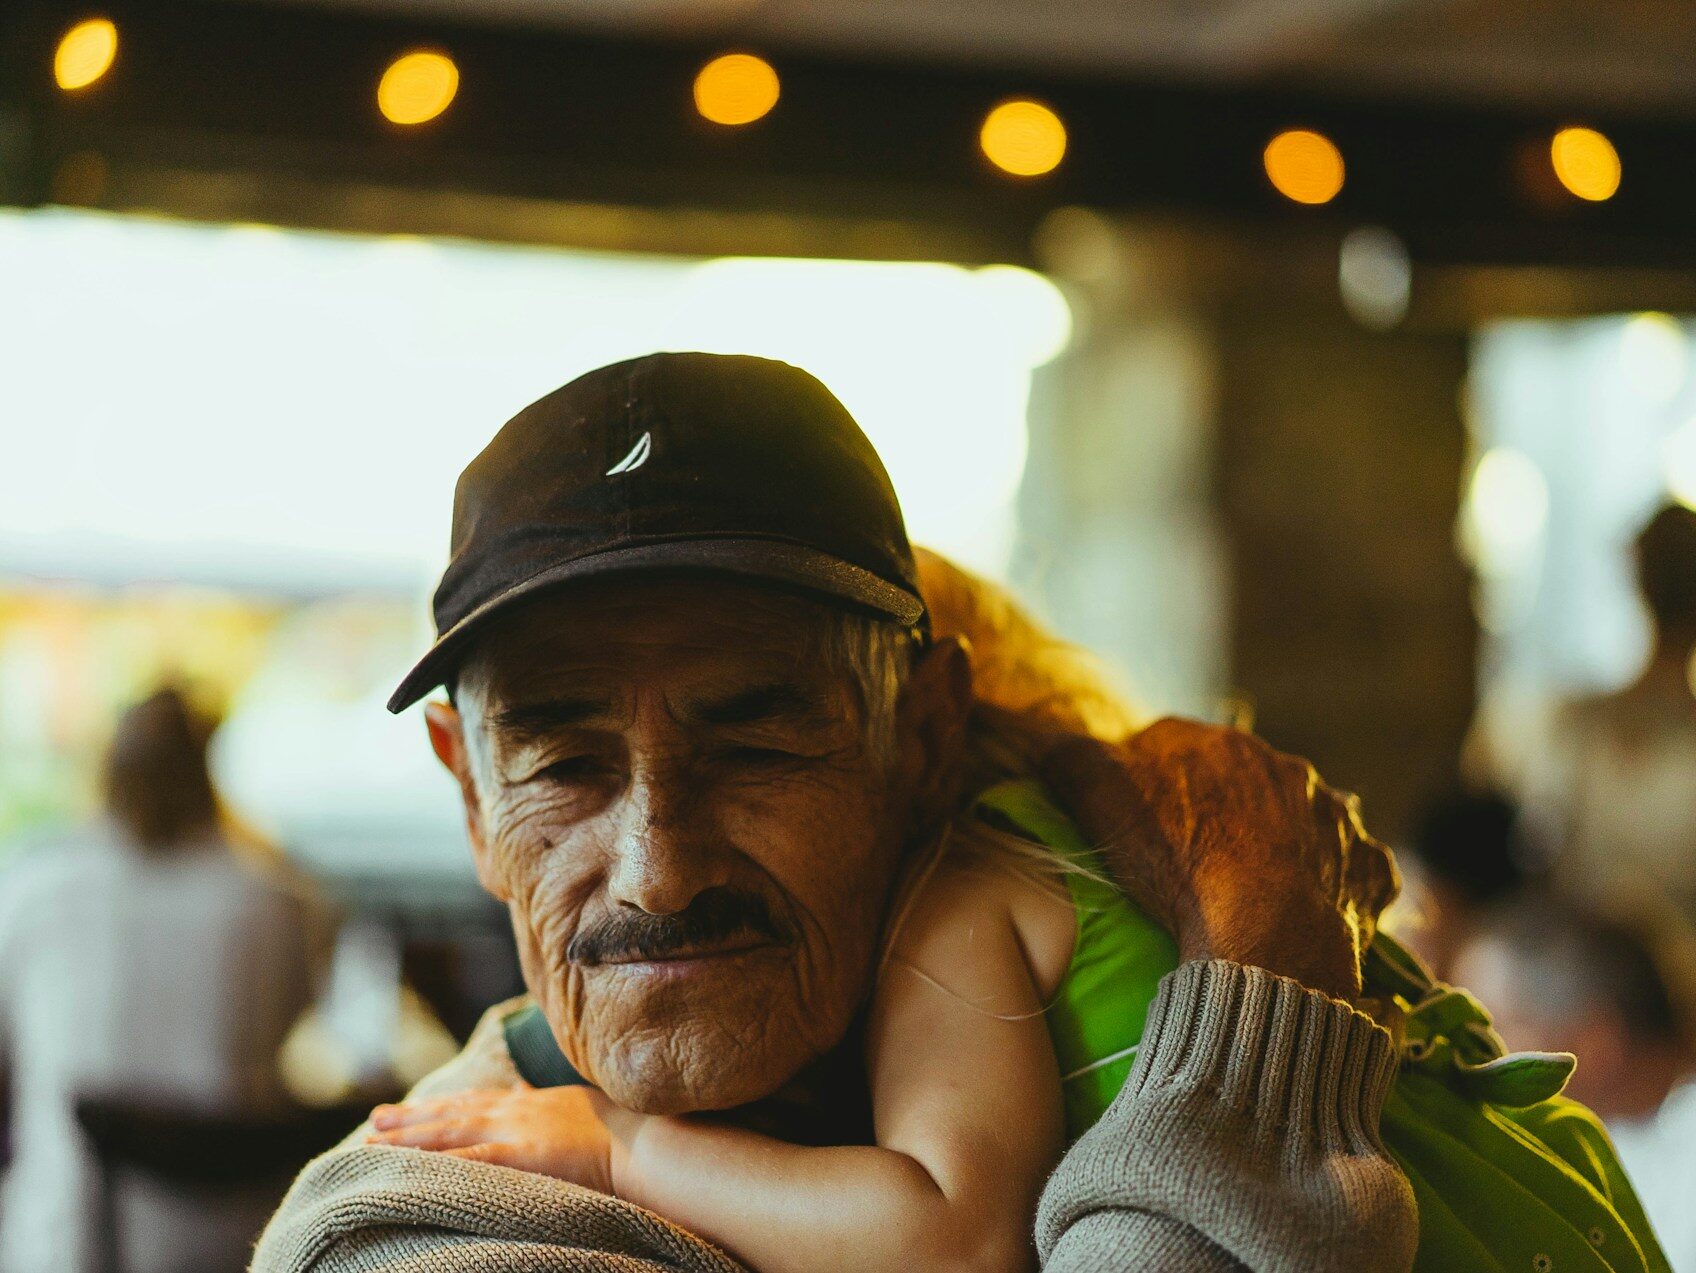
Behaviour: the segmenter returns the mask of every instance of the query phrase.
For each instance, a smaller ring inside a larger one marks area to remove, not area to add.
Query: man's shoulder
[[[533,1002],[528,995],[522,995],[495,1005],[487,1010],[458,1055],[419,1081],[409,1093],[408,1099],[427,1098],[476,1089],[514,1086],[521,1081],[507,1047],[503,1026],[505,1018]]]

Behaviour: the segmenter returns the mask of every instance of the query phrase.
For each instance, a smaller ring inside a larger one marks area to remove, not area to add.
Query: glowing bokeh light
[[[1620,329],[1618,351],[1620,366],[1627,390],[1644,401],[1663,404],[1673,399],[1683,387],[1689,373],[1690,349],[1684,330],[1675,318],[1663,313],[1646,312],[1633,317]]]
[[[1031,270],[1011,265],[991,265],[975,270],[973,275],[985,310],[1002,316],[1009,355],[1030,368],[1041,366],[1059,355],[1069,344],[1073,329],[1073,313],[1065,296],[1051,279]]]
[[[730,53],[714,58],[701,68],[694,81],[693,96],[697,111],[709,121],[728,126],[745,125],[761,119],[775,107],[780,95],[780,82],[775,69],[761,57],[745,53]]]
[[[1696,420],[1691,420],[1669,434],[1663,443],[1662,458],[1667,490],[1673,499],[1689,508],[1696,509]]]
[[[1478,461],[1471,478],[1463,512],[1463,523],[1468,553],[1475,567],[1484,575],[1501,575],[1515,569],[1540,543],[1548,521],[1549,488],[1541,468],[1529,455],[1515,448],[1500,445],[1485,452]]]
[[[1383,227],[1365,226],[1351,231],[1340,244],[1338,272],[1339,292],[1345,307],[1356,320],[1369,327],[1382,330],[1393,327],[1405,317],[1411,300],[1412,264],[1406,244],[1393,232]]]
[[[1605,201],[1616,193],[1620,185],[1622,169],[1618,153],[1609,139],[1597,130],[1583,127],[1565,127],[1556,132],[1550,144],[1550,158],[1556,177],[1569,192],[1581,199],[1593,202]]]
[[[59,42],[54,56],[54,76],[59,89],[73,91],[90,86],[105,76],[115,60],[118,48],[118,32],[113,22],[105,18],[91,18],[76,24],[65,33]]]
[[[1067,148],[1067,131],[1060,117],[1047,105],[1027,99],[1014,99],[999,104],[988,113],[980,130],[980,143],[983,153],[995,166],[1013,175],[1027,177],[1043,175],[1055,169],[1063,159]]]
[[[389,65],[382,76],[377,91],[377,104],[384,117],[395,124],[409,126],[422,124],[441,115],[455,99],[459,83],[459,71],[453,60],[441,52],[419,50],[402,55]]]
[[[1278,192],[1294,202],[1306,205],[1322,205],[1334,199],[1344,186],[1345,166],[1339,148],[1328,138],[1313,130],[1293,129],[1279,133],[1268,143],[1263,153],[1263,164],[1267,177]]]

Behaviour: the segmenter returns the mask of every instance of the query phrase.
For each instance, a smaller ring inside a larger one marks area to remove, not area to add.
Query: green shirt
[[[1400,1067],[1380,1120],[1380,1136],[1412,1185],[1418,1203],[1420,1232],[1415,1273],[1510,1270],[1532,1273],[1671,1273],[1600,1121],[1585,1107],[1558,1095],[1575,1064],[1567,1054],[1507,1053],[1482,1006],[1465,991],[1436,982],[1416,958],[1381,933],[1366,957],[1366,993],[1393,1001],[1403,1014]],[[1073,957],[1047,1013],[1062,1077],[1069,1138],[1074,1140],[1101,1118],[1125,1082],[1159,981],[1178,965],[1172,941],[1103,880],[1078,873],[1067,877],[1079,932]],[[1073,825],[1030,783],[1004,783],[982,794],[977,806],[1100,877],[1101,862]]]
[[[1106,879],[1102,863],[1071,822],[1047,801],[1035,783],[1007,781],[981,794],[976,807],[993,815],[1094,874],[1070,873],[1065,878],[1076,916],[1077,935],[1072,958],[1046,1013],[1061,1075],[1068,1141],[1074,1141],[1098,1121],[1128,1079],[1147,1014],[1162,978],[1177,966],[1177,950],[1170,936],[1141,913]]]

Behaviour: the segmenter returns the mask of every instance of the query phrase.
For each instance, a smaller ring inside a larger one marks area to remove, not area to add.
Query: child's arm
[[[868,1037],[868,1064],[878,1145],[810,1149],[694,1118],[646,1117],[608,1109],[614,1191],[729,1250],[760,1273],[819,1270],[1023,1270],[1035,1266],[1031,1221],[1042,1182],[1064,1145],[1058,1072],[1036,990],[1009,909],[1009,884],[998,876],[945,871],[928,886],[876,991]],[[492,1161],[513,1161],[493,1146],[469,1146],[464,1138],[452,1141],[462,1153]],[[390,1142],[447,1147],[399,1125]],[[534,1145],[539,1131],[531,1116],[522,1135]],[[499,1129],[483,1126],[478,1134],[489,1140],[504,1139]]]
[[[693,1119],[647,1118],[613,1162],[617,1192],[726,1247],[762,1273],[802,1270],[1024,1269],[1034,1264],[1031,1225],[1040,1185],[1064,1147],[1059,1078],[1041,1007],[1008,909],[1004,879],[949,870],[927,888],[876,991],[867,1038],[877,1147],[805,1148]]]

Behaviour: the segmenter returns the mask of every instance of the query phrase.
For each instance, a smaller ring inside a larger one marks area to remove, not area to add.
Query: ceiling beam
[[[57,91],[49,73],[55,39],[84,9],[62,0],[17,0],[0,14],[0,136],[0,198],[27,204],[65,198],[79,172],[124,168],[395,189],[485,194],[531,201],[895,220],[951,228],[1017,256],[1044,215],[1065,205],[1225,217],[1245,227],[1386,225],[1403,236],[1420,262],[1670,266],[1696,265],[1687,211],[1696,204],[1696,127],[1636,120],[1598,121],[1619,147],[1625,179],[1614,200],[1585,205],[1553,188],[1546,146],[1559,117],[1372,97],[1182,86],[1118,78],[1023,74],[795,55],[776,58],[784,89],[777,109],[754,125],[728,129],[701,120],[691,108],[691,78],[718,44],[527,32],[291,6],[108,1],[123,47],[109,78],[76,96]],[[1049,176],[1019,180],[993,169],[976,147],[984,111],[1013,91],[1047,100],[1065,120],[1071,141],[1064,162]],[[390,58],[421,43],[450,50],[461,68],[460,95],[442,118],[412,130],[389,125],[374,110],[374,84]],[[1322,208],[1297,207],[1273,191],[1260,165],[1267,139],[1292,125],[1323,130],[1342,149],[1348,176],[1339,198]]]

